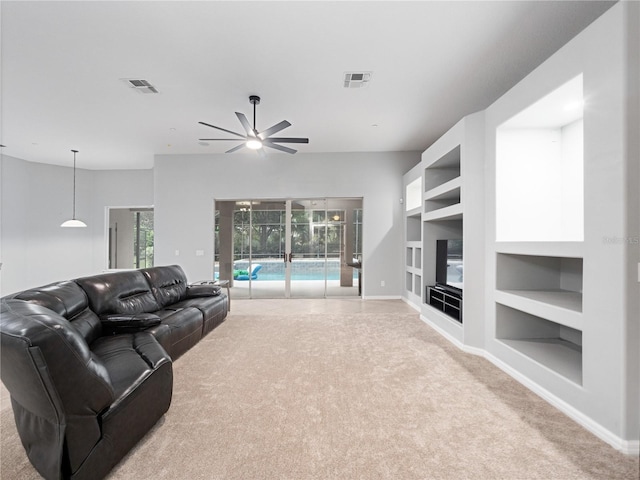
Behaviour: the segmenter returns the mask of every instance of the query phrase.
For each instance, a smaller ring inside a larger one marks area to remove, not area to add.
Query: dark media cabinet
[[[427,286],[427,303],[433,307],[452,317],[458,322],[462,323],[462,293],[453,291],[437,285],[435,286]]]

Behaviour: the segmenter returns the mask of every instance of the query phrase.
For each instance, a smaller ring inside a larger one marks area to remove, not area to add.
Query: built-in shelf
[[[426,192],[424,198],[424,211],[428,212],[460,203],[461,201],[461,188],[462,180],[460,176],[453,179]]]
[[[426,200],[433,200],[455,198],[460,198],[460,191],[462,183],[462,178],[459,176],[434,188],[426,192],[424,198]]]
[[[555,322],[580,330],[582,329],[582,294],[578,292],[568,291],[563,290],[551,291],[519,290],[497,290],[495,293],[495,299],[498,303],[541,317],[546,318]]]
[[[501,342],[565,378],[579,385],[582,385],[582,353],[581,349],[570,342],[565,341],[561,339],[539,339],[517,340],[503,339]]]
[[[513,301],[517,300],[525,304],[545,304],[549,306],[582,313],[583,258],[497,253],[497,272],[496,282],[497,294],[503,292],[501,299],[509,298]]]
[[[462,220],[463,216],[463,208],[462,204],[458,203],[457,204],[442,208],[432,211],[424,213],[422,217],[422,221],[434,221],[457,220]]]
[[[421,240],[421,216],[412,216],[410,217],[406,217],[405,221],[406,223],[406,241],[410,242],[413,241],[417,241]]]
[[[422,242],[418,241],[408,241],[405,248],[406,252],[406,267],[419,271],[421,269],[422,257]]]
[[[421,214],[421,210],[420,206],[418,206],[406,212],[406,216],[409,218],[415,218],[420,219]]]
[[[565,257],[582,258],[584,243],[580,242],[560,241],[562,242],[496,242],[495,247],[497,253],[528,255],[555,257]]]
[[[460,145],[456,145],[452,150],[427,165],[425,169],[424,192],[428,192],[433,189],[442,185],[456,178],[460,177],[461,173],[460,158],[461,152]]]
[[[415,274],[414,277],[414,291],[413,289],[414,294],[418,295],[419,296],[421,295],[422,287],[422,279],[421,275]]]
[[[504,305],[498,304],[496,308],[496,338],[500,341],[522,354],[556,373],[577,384],[582,384],[582,332],[576,329]]]

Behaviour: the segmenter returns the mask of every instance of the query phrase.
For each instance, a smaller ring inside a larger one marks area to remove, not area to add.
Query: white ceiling
[[[222,141],[202,147],[197,139],[227,136],[197,123],[201,121],[243,132],[234,112],[241,111],[251,118],[250,93],[262,96],[257,111],[257,130],[262,130],[284,119],[294,124],[277,135],[310,137],[309,145],[297,145],[299,152],[422,151],[464,115],[485,108],[613,4],[595,1],[402,2],[392,1],[327,2],[295,1],[104,2],[4,1],[0,2],[1,40],[0,140],[5,154],[35,162],[72,166],[71,148],[79,149],[78,167],[92,169],[152,168],[154,154],[189,154],[220,153],[236,144]],[[342,84],[345,71],[373,71],[373,77],[367,89],[345,89]],[[124,85],[123,78],[148,79],[161,93],[142,95]],[[269,150],[269,155],[288,155]]]

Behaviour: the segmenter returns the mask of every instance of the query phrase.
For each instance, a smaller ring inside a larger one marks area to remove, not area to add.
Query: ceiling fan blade
[[[245,130],[247,134],[247,136],[254,137],[254,139],[256,135],[250,124],[248,120],[244,114],[239,112],[235,112],[237,117]]]
[[[219,138],[202,138],[198,140],[201,141],[233,141],[237,142],[238,140],[234,138],[227,138],[223,139]]]
[[[203,122],[197,122],[200,124],[216,129],[235,135],[239,137],[245,138],[245,136],[235,132],[219,127]]]
[[[282,130],[292,125],[288,122],[289,121],[284,120],[276,124],[269,128],[258,134],[258,137],[263,140],[267,139],[269,136]]]
[[[263,141],[263,146],[271,148],[282,151],[288,153],[293,154],[297,152],[297,150],[287,147],[272,143],[268,141]]]
[[[245,147],[247,145],[244,143],[242,143],[226,151],[225,153],[232,153]]]
[[[259,148],[261,149],[257,149],[256,151],[258,155],[261,159],[266,159],[267,157],[267,156],[263,148]]]
[[[289,143],[302,143],[306,144],[310,143],[308,138],[303,138],[283,137],[271,137],[268,139],[270,142]]]

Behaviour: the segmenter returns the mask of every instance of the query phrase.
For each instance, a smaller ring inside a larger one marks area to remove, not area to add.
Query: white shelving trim
[[[572,242],[569,241],[565,242],[495,242],[496,253],[501,253],[523,255],[529,255],[576,258],[583,258],[584,242]]]
[[[423,303],[423,315],[433,321],[436,319],[440,319],[450,326],[454,326],[456,330],[459,329],[462,333],[463,329],[463,323],[458,322],[457,320],[438,309],[432,306],[427,303]]]
[[[495,290],[495,301],[501,304],[551,321],[566,326],[582,331],[583,320],[582,311],[582,293],[563,290],[549,291],[517,290]]]
[[[525,356],[555,373],[579,385],[582,385],[582,355],[581,351],[570,343],[559,339],[500,339],[499,341]]]
[[[459,176],[427,191],[424,196],[425,201],[431,200],[435,200],[448,199],[453,198],[460,197],[460,192],[462,184],[462,178]]]
[[[423,221],[429,221],[452,220],[458,220],[462,219],[463,207],[461,203],[453,205],[425,213],[423,213],[422,218]]]
[[[419,206],[417,207],[412,209],[408,211],[406,211],[406,217],[410,217],[408,218],[415,217],[420,218],[421,211],[421,207]]]

